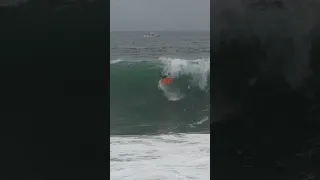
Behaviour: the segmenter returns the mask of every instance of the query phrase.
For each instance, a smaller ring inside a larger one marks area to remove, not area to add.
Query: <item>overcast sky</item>
[[[114,31],[178,31],[184,30],[189,31],[194,31],[198,30],[203,31],[210,31],[210,0],[110,0],[110,15],[111,13],[110,22],[111,30]]]

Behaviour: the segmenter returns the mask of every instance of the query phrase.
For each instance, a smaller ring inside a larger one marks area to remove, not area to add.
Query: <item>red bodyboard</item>
[[[173,79],[171,78],[164,78],[160,80],[161,84],[164,85],[168,85],[172,83],[173,81]]]

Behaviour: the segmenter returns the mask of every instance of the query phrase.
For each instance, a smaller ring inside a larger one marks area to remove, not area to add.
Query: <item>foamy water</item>
[[[204,90],[209,86],[208,81],[208,80],[210,73],[210,58],[206,58],[193,60],[189,60],[174,58],[160,57],[159,60],[164,64],[163,73],[164,74],[170,74],[170,76],[175,77],[183,76],[184,75],[188,75],[192,77],[191,82],[197,86],[201,89]]]
[[[189,180],[210,180],[210,134],[177,134],[175,135],[143,136],[111,136],[110,141],[110,176],[112,180]]]

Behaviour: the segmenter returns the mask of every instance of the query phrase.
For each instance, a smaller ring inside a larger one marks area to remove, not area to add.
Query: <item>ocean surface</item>
[[[116,180],[129,179],[127,180],[198,179],[205,180],[210,178],[210,119],[209,115],[210,103],[210,32],[156,32],[161,37],[143,37],[148,32],[111,32],[110,52],[111,50],[110,65],[110,155],[111,179]],[[158,83],[163,74],[168,74],[175,79],[170,86],[162,86]]]

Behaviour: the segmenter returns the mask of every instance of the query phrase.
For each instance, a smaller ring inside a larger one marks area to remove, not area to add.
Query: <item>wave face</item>
[[[127,61],[119,59],[110,61],[110,100],[111,134],[134,134],[157,133],[180,132],[204,132],[209,130],[209,114],[210,66],[210,59],[204,59],[190,60],[160,57],[159,59],[151,61],[135,61],[133,60]],[[160,75],[169,73],[175,79],[171,87],[165,87],[159,85]]]
[[[110,35],[110,49],[111,53],[110,62],[110,129],[111,135],[133,135],[156,134],[179,133],[209,133],[210,125],[209,117],[210,87],[210,32],[154,32],[161,35],[157,37],[144,38],[144,34],[149,32],[112,32]],[[174,80],[170,87],[163,87],[159,84],[160,76],[170,73]]]

